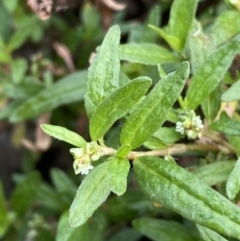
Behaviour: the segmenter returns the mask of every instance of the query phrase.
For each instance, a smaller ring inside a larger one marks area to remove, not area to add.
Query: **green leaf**
[[[27,22],[26,20],[17,30],[8,42],[8,46],[7,47],[9,52],[13,51],[17,49],[22,46],[25,42],[31,35],[34,28],[37,24],[38,20],[39,21],[36,16],[32,16],[34,17],[29,18]]]
[[[120,158],[124,158],[128,155],[131,150],[131,146],[129,145],[124,145],[120,147],[117,151],[115,155],[116,157]]]
[[[188,38],[190,51],[191,65],[194,75],[199,66],[201,66],[208,57],[213,51],[215,48],[209,36],[208,36],[202,32],[202,28],[201,23],[195,20],[192,26],[191,31]]]
[[[231,172],[236,162],[235,161],[231,161],[227,160],[229,161],[224,161],[216,162],[206,165],[205,165],[194,170],[192,173],[195,175],[205,183],[210,186],[216,185],[217,183],[222,182],[228,179],[229,175]]]
[[[171,36],[176,37],[179,41],[179,50],[182,50],[184,46],[188,36],[188,34],[193,22],[198,1],[196,0],[175,0],[172,5],[171,7],[170,16],[168,27],[168,32]]]
[[[234,204],[210,187],[200,181],[197,177],[175,164],[156,157],[144,156],[146,157],[140,157],[133,161],[134,167],[135,177],[142,191],[152,200],[159,203],[165,207],[178,213],[184,217],[192,221],[214,230],[221,234],[236,238],[240,237],[240,209]]]
[[[240,80],[236,81],[227,91],[225,91],[221,97],[221,100],[225,102],[229,102],[233,101],[238,100],[240,99]]]
[[[128,38],[128,42],[134,43],[132,42],[139,43],[151,43],[156,42],[157,37],[157,33],[153,31],[149,27],[148,25],[151,24],[157,26],[159,25],[161,16],[161,10],[160,5],[157,5],[153,6],[145,22],[142,24],[135,22],[130,29]]]
[[[131,145],[132,149],[134,149],[138,147],[148,139],[152,134],[158,130],[165,121],[172,106],[180,94],[184,86],[186,80],[189,74],[189,66],[188,62],[183,62],[177,70],[177,71],[166,76],[157,83],[153,89],[147,96],[136,108],[132,113],[125,123],[122,130],[120,138],[122,145],[127,144]]]
[[[38,80],[32,77],[28,76],[24,78],[24,80],[19,84],[15,84],[8,79],[2,83],[2,85],[4,92],[5,95],[12,98],[12,99],[23,100],[37,94],[39,92],[44,89],[44,85]]]
[[[195,109],[212,91],[216,88],[228,69],[236,53],[239,52],[240,34],[239,34],[226,44],[221,47],[211,54],[207,59],[197,70],[191,81],[190,85],[188,89],[186,97],[189,110],[190,109]]]
[[[56,168],[52,168],[50,174],[51,175],[51,179],[55,187],[58,192],[69,192],[75,193],[77,191],[77,187],[75,183],[68,177],[66,173],[61,170]]]
[[[110,193],[111,189],[111,179],[109,174],[108,176],[108,170],[110,161],[108,161],[99,165],[92,170],[84,179],[79,188],[76,195],[70,208],[70,213],[69,222],[72,227],[76,227],[83,224],[91,217],[94,212],[107,198]]]
[[[82,226],[75,228],[70,227],[68,220],[69,213],[67,212],[66,212],[61,215],[60,220],[58,224],[56,238],[57,241],[68,241],[83,240],[86,235],[87,230],[85,233],[86,226]]]
[[[226,42],[234,36],[240,32],[240,12],[238,11],[225,11],[217,17],[211,29],[211,38],[216,46],[220,46],[222,44]]]
[[[27,70],[28,66],[28,64],[26,60],[21,58],[19,58],[15,60],[11,63],[10,67],[11,65],[11,76],[14,83],[17,84],[21,83],[24,76]]]
[[[140,218],[133,221],[133,223],[134,227],[140,232],[149,238],[154,241],[163,241],[161,240],[168,241],[176,240],[181,241],[195,241],[198,239],[192,235],[189,231],[189,230],[179,223],[172,221],[161,220],[152,218]]]
[[[175,128],[165,127],[161,127],[160,129],[156,131],[153,135],[153,137],[157,138],[163,142],[164,143],[171,144],[178,141],[181,137],[181,134],[175,131]]]
[[[119,82],[120,62],[118,52],[118,47],[120,39],[120,30],[118,26],[112,26],[109,30],[105,37],[101,46],[93,60],[89,68],[87,78],[87,82],[85,98],[85,106],[89,119],[90,119],[97,106],[109,95],[116,90],[119,86]]]
[[[11,196],[11,205],[12,209],[18,213],[18,215],[22,216],[23,215],[29,210],[33,203],[35,199],[36,195],[38,191],[38,187],[41,179],[39,173],[35,172],[34,172],[27,175],[22,182],[18,184],[18,185],[14,190]]]
[[[45,183],[40,183],[42,184],[38,186],[37,193],[37,198],[38,204],[45,208],[50,209],[50,211],[52,211],[58,213],[58,214],[64,211],[68,208],[69,208],[70,203],[66,203],[65,198],[65,196],[56,192],[51,186]]]
[[[6,105],[4,108],[0,109],[0,120],[4,119],[9,117],[15,109],[20,107],[22,103],[21,102],[16,100],[17,101],[13,101]]]
[[[197,229],[202,239],[202,240],[207,241],[228,241],[220,235],[214,231],[205,227],[202,226],[198,224],[196,224]]]
[[[0,238],[3,237],[3,236],[6,232],[7,231],[9,226],[9,222],[7,210],[6,203],[5,199],[4,194],[2,183],[0,180],[0,211],[1,209],[0,216]]]
[[[10,121],[17,122],[25,120],[36,116],[48,111],[52,110],[60,105],[67,104],[82,100],[85,92],[85,85],[86,71],[80,71],[80,72],[72,74],[62,79],[48,88],[41,91],[37,94],[24,102],[23,102],[21,106],[13,112],[10,118]]]
[[[130,166],[128,159],[124,158],[120,158],[114,157],[110,159],[110,163],[108,166],[108,171],[110,176],[111,174],[111,191],[118,195],[119,196],[123,195],[126,191],[127,187],[127,177],[129,172]]]
[[[220,109],[221,105],[221,101],[220,99],[222,91],[221,85],[219,84],[210,94],[201,104],[201,107],[205,117],[208,122],[208,124],[211,124],[215,119]]]
[[[226,184],[226,191],[227,195],[231,200],[234,199],[239,192],[240,190],[240,159],[239,157],[236,163],[232,172],[231,172]]]
[[[13,17],[9,12],[4,3],[1,0],[0,5],[0,23],[1,21],[0,28],[0,42],[7,42],[10,36],[12,31],[13,21],[12,22]],[[1,45],[0,50],[0,54],[1,56],[2,52]],[[6,52],[8,52],[7,50],[6,48]],[[5,20],[7,19],[8,21]]]
[[[127,241],[139,241],[142,235],[136,230],[132,228],[125,228],[123,229],[122,229],[111,237],[108,241],[124,241],[122,240]]]
[[[81,136],[74,132],[70,131],[64,127],[52,125],[46,124],[42,124],[41,127],[44,132],[53,137],[66,142],[75,146],[80,147],[84,147],[86,144],[86,142]]]
[[[131,62],[139,63],[147,65],[155,65],[165,63],[179,62],[179,59],[170,52],[170,51],[163,47],[159,46],[155,44],[147,43],[130,43],[126,44],[123,44],[119,46],[119,50],[120,58],[121,60],[125,60]]]
[[[216,131],[221,132],[228,135],[240,136],[240,122],[238,121],[233,120],[225,113],[227,112],[222,112],[219,120],[213,123],[212,124],[210,127],[211,129]]]
[[[56,239],[56,241],[77,241],[75,240],[87,241],[91,240],[98,241],[105,241],[104,237],[106,226],[106,220],[100,215],[94,215],[93,218],[83,225],[74,228],[69,225],[68,219],[69,214],[68,212],[64,212],[61,216],[60,220],[58,224]]]
[[[146,93],[152,82],[148,77],[139,77],[129,82],[118,89],[110,95],[103,100],[97,107],[91,118],[90,123],[90,135],[92,139],[96,141],[104,135],[114,123],[114,122],[128,113],[136,104],[142,96]]]
[[[175,128],[166,127],[162,127],[154,133],[145,143],[144,141],[144,146],[149,149],[161,149],[165,147],[167,146],[165,145],[171,144],[176,142],[182,138],[181,134],[175,131]]]
[[[181,49],[181,45],[179,39],[177,39],[177,38],[166,33],[164,30],[157,27],[153,25],[149,25],[149,27],[158,33],[169,45],[172,49],[176,51],[180,51]]]

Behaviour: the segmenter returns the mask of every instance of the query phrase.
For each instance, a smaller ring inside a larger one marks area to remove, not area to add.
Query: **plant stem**
[[[226,147],[210,144],[206,145],[202,144],[175,144],[171,146],[160,150],[147,151],[145,152],[132,151],[128,154],[127,158],[131,160],[133,160],[140,156],[161,156],[179,154],[184,153],[188,151],[206,151],[221,152],[225,154],[228,154],[235,153],[235,151]],[[107,147],[103,147],[101,148],[105,150],[101,153],[112,156],[116,153],[116,150],[112,148]]]

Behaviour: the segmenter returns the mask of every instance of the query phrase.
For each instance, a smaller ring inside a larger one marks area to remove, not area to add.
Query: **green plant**
[[[120,45],[120,28],[116,25],[110,28],[90,65],[88,72],[83,72],[87,77],[86,87],[81,88],[89,123],[90,143],[78,134],[56,125],[42,124],[41,128],[45,133],[74,146],[70,151],[74,158],[73,167],[75,173],[85,175],[78,189],[68,176],[55,168],[50,175],[55,188],[41,182],[38,173],[33,173],[24,178],[20,177],[19,184],[11,199],[15,214],[8,214],[4,204],[0,201],[3,211],[1,218],[3,224],[2,233],[6,232],[16,215],[22,217],[33,202],[36,195],[40,198],[40,202],[46,210],[61,216],[57,230],[57,240],[139,240],[142,234],[153,240],[223,240],[227,238],[240,239],[240,211],[239,207],[240,175],[239,143],[240,125],[237,104],[232,107],[228,116],[224,102],[233,102],[240,99],[238,93],[239,87],[238,72],[230,73],[229,68],[234,58],[240,51],[240,26],[239,22],[240,13],[236,10],[228,10],[225,5],[220,5],[214,24],[208,28],[195,19],[197,0],[175,0],[171,6],[169,24],[164,28],[157,28],[159,9],[155,7],[150,14],[148,20],[138,29],[139,34],[130,29],[129,42]],[[40,223],[39,229],[43,229],[51,236],[50,228],[43,225],[44,221],[37,216],[31,215],[33,225]],[[27,202],[18,204],[17,199],[25,193],[29,197]],[[185,166],[180,160],[189,155],[192,161]],[[14,121],[21,120],[19,112],[11,117]],[[115,224],[112,233],[106,230],[113,223]],[[161,41],[156,45],[157,36],[161,36]],[[23,184],[32,183],[28,188]],[[30,103],[32,108],[38,103]],[[40,185],[39,191],[34,187]],[[0,194],[0,200],[4,199]]]
[[[202,33],[200,25],[194,18],[197,1],[185,1],[177,0],[172,5],[169,24],[165,29],[159,29],[154,26],[149,26],[159,33],[175,52],[174,54],[164,48],[151,43],[131,43],[119,46],[120,32],[118,26],[111,27],[88,70],[85,98],[85,106],[90,122],[90,135],[93,142],[87,143],[79,136],[61,127],[46,125],[42,125],[42,129],[48,134],[77,146],[69,151],[74,155],[74,165],[75,173],[87,174],[79,188],[70,209],[69,223],[73,227],[85,224],[94,212],[107,198],[111,192],[120,196],[126,192],[128,175],[130,166],[128,160],[132,161],[136,180],[141,190],[152,200],[177,213],[195,223],[201,239],[208,240],[219,240],[219,234],[236,238],[240,238],[240,208],[203,182],[205,177],[197,169],[192,173],[177,165],[172,157],[176,154],[198,151],[203,153],[214,152],[221,152],[225,161],[205,165],[207,175],[219,175],[210,171],[211,165],[218,164],[231,166],[228,172],[229,177],[226,187],[226,196],[233,200],[239,191],[239,160],[231,173],[233,166],[228,160],[233,158],[238,152],[236,145],[225,141],[218,132],[226,134],[230,141],[233,134],[237,139],[239,126],[239,120],[233,120],[223,112],[219,120],[214,120],[219,110],[221,90],[219,87],[234,57],[239,51],[240,34],[235,36],[225,44],[215,42],[203,47],[206,36]],[[123,83],[120,74],[120,62],[119,57],[124,60],[146,64],[159,64],[169,62],[179,62],[189,56],[191,65],[191,81],[188,86],[185,98],[180,95],[190,74],[190,67],[188,62],[182,62],[175,72],[165,74],[162,65],[157,65],[162,78],[150,91],[151,79],[143,76]],[[135,227],[148,236],[156,240],[160,240],[153,230],[153,226],[161,226],[161,222],[156,219],[145,219],[141,218],[133,223]],[[104,137],[116,122],[120,125],[119,142],[118,148],[104,145]],[[182,240],[194,240],[198,239],[194,232],[187,237],[183,226],[166,221],[162,221],[167,223],[167,229],[172,228],[183,234]],[[180,140],[182,135],[194,140],[205,137],[209,139],[211,143],[198,142],[186,144],[173,142]],[[194,113],[201,104],[207,123],[204,127],[200,118]],[[175,132],[170,128],[161,126],[167,121],[177,124]],[[228,101],[234,100],[230,89],[221,96]],[[133,151],[143,145],[153,151]],[[102,156],[104,161],[93,169],[94,164]],[[172,108],[177,99],[181,109]],[[220,34],[215,26],[212,36]],[[175,141],[164,142],[168,138]],[[155,156],[165,156],[164,160]],[[166,237],[172,235],[164,233]],[[237,89],[236,85],[231,88]]]

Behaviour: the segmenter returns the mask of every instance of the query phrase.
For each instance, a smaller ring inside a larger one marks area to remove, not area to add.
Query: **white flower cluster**
[[[94,168],[91,164],[92,164],[92,161],[95,161],[99,159],[101,157],[97,154],[98,148],[98,146],[96,142],[89,142],[91,143],[87,143],[85,147],[79,148],[74,148],[70,149],[70,153],[73,155],[74,159],[73,166],[75,174],[80,174],[78,173],[84,174],[88,174],[90,170]]]
[[[201,120],[200,116],[196,116],[195,112],[191,110],[191,111],[181,114],[179,118],[180,118],[181,121],[176,122],[176,126],[175,131],[181,133],[182,135],[186,135],[189,139],[192,139],[201,138],[202,135],[202,131],[204,127]]]

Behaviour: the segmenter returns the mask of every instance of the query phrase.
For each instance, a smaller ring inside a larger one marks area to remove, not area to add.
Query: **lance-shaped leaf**
[[[107,198],[110,193],[111,189],[111,179],[109,174],[108,176],[108,168],[111,161],[109,161],[99,165],[92,170],[84,179],[79,188],[71,206],[70,211],[69,222],[72,227],[76,227],[83,224],[91,217],[94,212]]]
[[[61,215],[60,220],[58,223],[57,231],[56,236],[56,241],[77,241],[75,240],[87,241],[91,240],[98,241],[103,241],[104,239],[105,233],[107,226],[106,220],[105,220],[103,216],[100,212],[93,216],[89,222],[85,223],[85,224],[78,227],[74,227],[74,228],[70,226],[68,221],[69,215],[68,210]]]
[[[172,49],[176,51],[180,51],[181,49],[181,45],[179,39],[166,33],[166,31],[157,27],[153,25],[149,25],[149,27],[159,34],[169,45]]]
[[[221,100],[225,102],[229,102],[233,101],[238,100],[240,99],[240,80],[239,80],[233,84],[221,97]]]
[[[172,5],[171,8],[170,17],[168,27],[168,33],[172,36],[176,37],[179,41],[179,50],[183,49],[184,46],[190,29],[193,21],[194,19],[197,3],[199,1],[195,0],[175,0]]]
[[[225,113],[227,112],[223,112],[221,115],[220,120],[217,121],[213,123],[210,127],[212,129],[221,132],[225,134],[230,135],[240,136],[240,122],[238,121],[233,120]]]
[[[195,75],[195,73],[198,68],[208,57],[215,49],[215,47],[211,40],[209,36],[208,36],[202,32],[202,27],[201,23],[195,20],[192,25],[190,33],[188,39],[189,42],[190,54],[192,71]]]
[[[227,180],[236,162],[237,161],[233,161],[227,160],[229,161],[222,161],[216,162],[206,165],[200,167],[194,170],[193,173],[195,175],[205,183],[210,186],[216,185],[217,183],[222,182]]]
[[[114,157],[114,158],[110,160],[110,163],[108,167],[109,175],[111,175],[111,191],[118,195],[118,196],[122,195],[126,192],[127,186],[127,178],[130,166],[128,159],[124,158],[120,158]]]
[[[194,109],[214,90],[218,85],[221,80],[228,69],[236,53],[240,51],[239,47],[240,39],[240,34],[236,35],[231,41],[221,47],[211,54],[208,58],[197,70],[191,81],[189,88],[187,92],[187,96],[186,96],[189,109]]]
[[[114,123],[117,120],[128,113],[136,104],[142,96],[146,93],[152,82],[148,77],[139,77],[127,83],[107,97],[99,105],[96,110],[93,114],[90,123],[90,135],[93,140],[97,140],[103,136]]]
[[[172,240],[176,240],[176,234],[177,236],[177,240],[180,241],[197,241],[198,239],[191,234],[188,229],[179,223],[178,222],[162,220],[158,219],[148,218],[140,218],[133,221],[133,223],[134,227],[140,232],[154,241],[160,241],[164,240],[168,241]]]
[[[52,110],[57,107],[63,104],[67,104],[82,100],[85,92],[85,87],[86,71],[81,71],[76,73],[75,73],[65,77],[46,89],[42,90],[35,95],[23,102],[19,107],[15,109],[10,117],[10,121],[17,122],[25,120],[36,116],[48,111]]]
[[[202,226],[198,224],[196,224],[196,227],[199,234],[203,241],[227,241],[226,239],[214,231],[205,227]]]
[[[123,127],[122,132],[120,137],[122,145],[129,144],[134,149],[138,147],[149,138],[152,134],[158,130],[165,121],[172,106],[180,94],[184,86],[186,80],[189,74],[189,66],[188,62],[183,62],[180,66],[177,71],[170,74],[166,76],[157,83],[153,89],[141,103],[135,109],[127,120]]]
[[[211,29],[211,38],[215,45],[215,46],[219,46],[227,41],[240,32],[240,13],[239,11],[235,11],[231,10],[233,11],[225,11],[216,18],[214,23]]]
[[[240,158],[238,158],[238,159],[233,170],[230,175],[228,180],[226,184],[226,191],[227,195],[230,199],[234,199],[237,194],[239,193],[240,189]]]
[[[113,26],[108,32],[105,37],[101,46],[93,60],[89,68],[87,78],[87,82],[85,100],[85,106],[89,119],[91,117],[96,108],[103,100],[105,98],[113,92],[119,87],[119,81],[120,63],[118,51],[118,47],[120,39],[120,30],[118,26]]]
[[[78,147],[82,147],[86,145],[86,141],[79,135],[78,134],[67,129],[63,127],[59,126],[52,125],[46,124],[42,124],[41,127],[44,132],[53,137],[66,142],[73,145]]]
[[[170,51],[163,47],[156,45],[157,44],[143,43],[138,44],[136,43],[127,43],[129,44],[124,44],[119,46],[119,50],[120,58],[121,60],[125,60],[131,62],[139,63],[147,65],[155,65],[159,64],[166,63],[178,62],[180,60],[175,56],[170,52]]]
[[[203,183],[195,176],[189,172],[175,164],[153,156],[146,156],[144,157],[140,157],[134,160],[134,170],[136,179],[143,192],[152,200],[159,203],[165,207],[178,213],[184,217],[192,221],[214,230],[224,235],[231,237],[240,238],[240,209],[234,204],[210,187]]]

